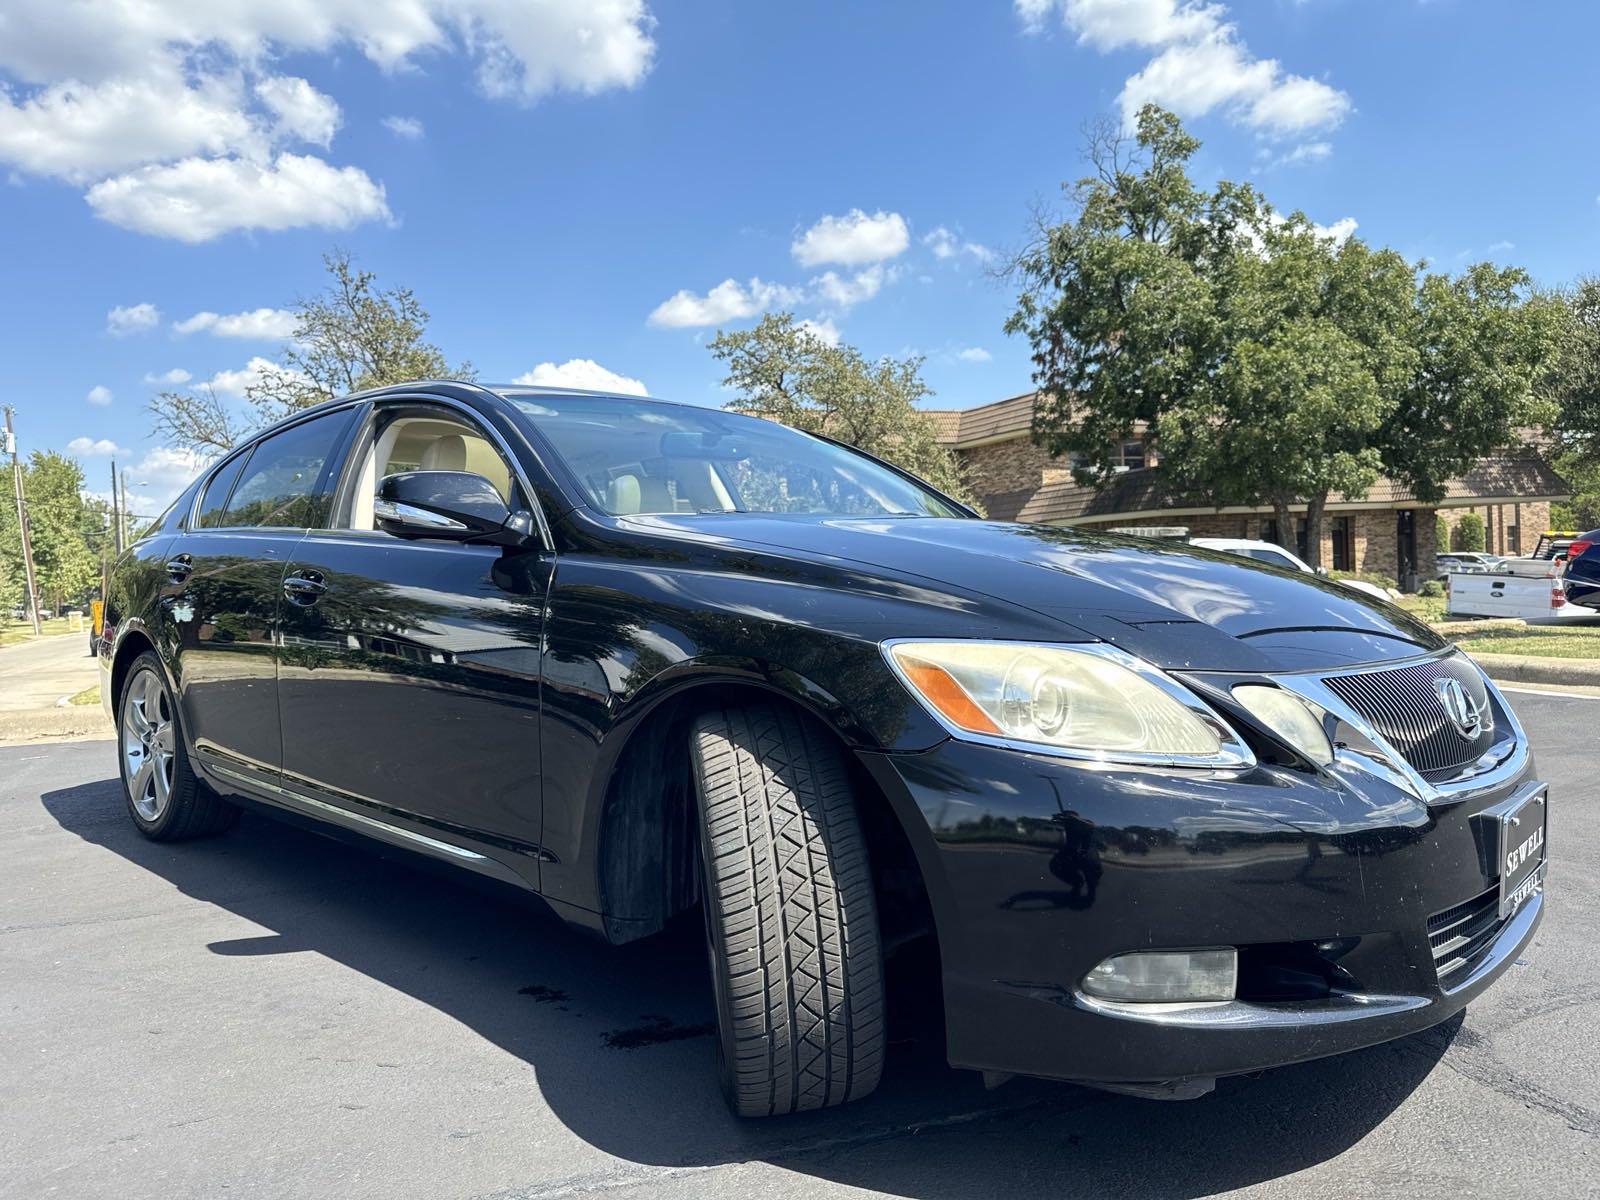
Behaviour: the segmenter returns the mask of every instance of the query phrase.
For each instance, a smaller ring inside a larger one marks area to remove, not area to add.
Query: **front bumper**
[[[1459,1012],[1515,961],[1542,919],[1543,896],[1533,896],[1505,923],[1489,921],[1470,961],[1452,970],[1436,965],[1428,922],[1498,888],[1498,847],[1481,812],[1530,784],[1534,764],[1524,755],[1518,770],[1457,801],[1431,804],[1377,777],[1336,769],[1334,777],[1266,764],[1238,773],[1096,767],[952,740],[923,753],[867,755],[867,766],[898,810],[921,860],[939,937],[949,1058],[957,1066],[1115,1086],[1192,1083],[1354,1050],[1425,1029]],[[1127,951],[1235,946],[1253,967],[1239,999],[1225,1004],[1143,1005],[1099,1001],[1080,992],[1082,976],[1103,958]]]

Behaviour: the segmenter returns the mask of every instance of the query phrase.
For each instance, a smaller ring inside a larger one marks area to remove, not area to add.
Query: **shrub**
[[[1417,595],[1427,598],[1435,598],[1445,596],[1445,587],[1438,579],[1429,579],[1422,583]]]
[[[1483,552],[1486,544],[1485,533],[1485,526],[1483,518],[1474,513],[1469,512],[1462,515],[1456,527],[1455,549],[1464,552]]]
[[[1376,572],[1356,572],[1335,570],[1329,572],[1329,577],[1336,580],[1359,579],[1387,589],[1398,589],[1398,584],[1396,580]]]
[[[1450,547],[1450,538],[1451,532],[1449,523],[1444,514],[1441,512],[1436,514],[1436,550],[1441,551],[1447,551]]]

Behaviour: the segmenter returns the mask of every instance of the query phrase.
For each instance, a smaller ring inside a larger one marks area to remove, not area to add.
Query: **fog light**
[[[1224,1001],[1234,999],[1237,979],[1237,951],[1232,948],[1186,951],[1136,952],[1112,956],[1094,967],[1084,978],[1083,991],[1093,996],[1115,1000],[1151,1002]]]

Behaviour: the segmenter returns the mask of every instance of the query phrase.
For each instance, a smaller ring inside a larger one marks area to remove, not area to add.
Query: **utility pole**
[[[4,408],[5,423],[4,446],[11,456],[15,495],[22,551],[24,562],[28,605],[35,637],[42,634],[28,516],[22,475],[16,449],[16,442],[12,423],[13,407],[7,404]]]
[[[114,457],[111,461],[112,501],[112,520],[115,550],[119,556],[123,547],[121,515],[118,487],[118,475]]]

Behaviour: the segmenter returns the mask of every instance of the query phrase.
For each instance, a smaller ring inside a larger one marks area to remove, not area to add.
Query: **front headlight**
[[[1057,645],[952,640],[888,642],[883,649],[897,675],[943,725],[960,738],[1040,749],[1067,756],[1106,761],[1192,766],[1237,766],[1253,762],[1253,757],[1237,735],[1195,695],[1145,662],[1105,644]]]

